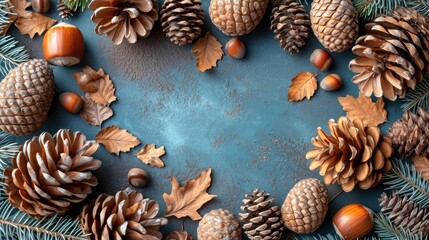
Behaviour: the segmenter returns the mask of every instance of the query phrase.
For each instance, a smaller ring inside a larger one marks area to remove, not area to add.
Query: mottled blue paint
[[[123,153],[118,157],[108,153],[102,146],[95,156],[104,163],[96,173],[99,180],[98,192],[113,193],[129,186],[127,182],[127,171],[134,166],[148,169],[152,181],[147,188],[141,190],[145,196],[160,201],[162,212],[166,209],[161,195],[170,190],[169,176],[174,176],[183,183],[208,167],[213,168],[213,182],[209,192],[219,196],[200,210],[201,214],[216,208],[224,208],[238,214],[243,195],[257,187],[270,192],[276,199],[276,203],[280,205],[293,184],[303,178],[312,177],[320,178],[317,172],[310,172],[304,153],[311,148],[310,139],[315,135],[317,126],[327,129],[327,121],[345,114],[336,98],[350,94],[357,97],[358,87],[350,81],[353,74],[348,69],[348,63],[354,56],[349,52],[333,54],[334,64],[330,73],[338,73],[344,81],[344,87],[338,92],[326,92],[320,89],[311,100],[293,103],[287,101],[287,92],[292,78],[301,71],[319,72],[319,81],[328,74],[317,70],[308,62],[312,50],[321,47],[314,35],[310,36],[308,45],[297,55],[290,55],[282,50],[269,29],[268,14],[254,32],[242,38],[246,45],[246,57],[239,61],[225,55],[214,70],[202,73],[196,69],[190,46],[180,47],[173,45],[163,34],[158,23],[150,38],[140,40],[136,45],[113,46],[108,38],[94,34],[94,24],[90,21],[91,11],[76,14],[70,22],[80,28],[85,38],[86,52],[84,61],[78,66],[66,68],[54,67],[56,82],[56,96],[47,121],[37,133],[44,131],[54,133],[61,127],[83,132],[92,140],[100,129],[85,123],[80,116],[68,113],[58,105],[58,95],[66,90],[81,93],[71,75],[87,64],[95,68],[102,67],[111,77],[116,87],[117,102],[113,103],[114,117],[105,122],[103,126],[116,125],[128,130],[144,143],[155,143],[166,147],[167,154],[163,158],[166,165],[165,169],[150,168],[141,163],[135,156],[140,146],[129,153]],[[360,202],[374,209],[378,208],[377,199],[383,187],[365,192],[358,190],[341,195],[332,202],[325,222],[320,229],[319,233],[334,232],[330,220],[337,209],[349,203]],[[42,57],[41,45],[42,37],[31,40],[14,30],[13,34],[28,48],[33,58]],[[400,102],[393,103],[386,101],[389,121],[394,121],[400,117]],[[224,46],[229,39],[214,27],[206,13],[206,30],[210,30]],[[163,228],[163,232],[180,229],[182,221],[170,217],[170,224]],[[197,222],[186,220],[185,227],[195,238]],[[328,186],[331,197],[339,191],[338,186]],[[207,11],[209,2],[204,0],[203,7]],[[48,14],[58,19],[54,10]],[[128,59],[121,58],[117,54],[128,55]],[[17,139],[22,143],[30,136]],[[384,132],[389,127],[387,122],[383,127]]]

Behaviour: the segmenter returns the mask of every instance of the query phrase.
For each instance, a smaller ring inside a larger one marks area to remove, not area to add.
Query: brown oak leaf
[[[27,8],[31,6],[31,2],[27,2],[26,0],[9,0],[6,5],[6,7],[10,9],[10,12],[17,14],[16,15],[11,15],[17,17],[15,18],[24,17],[31,17],[32,13],[31,11],[26,10]]]
[[[188,232],[184,230],[180,230],[182,231],[174,231],[169,234],[165,239],[166,240],[193,240],[192,236],[190,236]]]
[[[288,97],[288,101],[294,101],[294,102],[303,100],[305,98],[310,99],[314,94],[317,89],[317,74],[313,74],[309,72],[302,72],[297,75],[292,79],[292,83],[289,88]]]
[[[80,112],[81,117],[85,120],[88,124],[96,126],[101,126],[104,121],[108,119],[113,115],[113,111],[109,106],[105,106],[101,104],[93,102],[90,98],[88,94],[87,94],[82,98],[84,102],[82,110]]]
[[[110,126],[101,130],[96,136],[96,141],[101,144],[103,144],[110,153],[114,153],[118,156],[120,152],[127,152],[131,149],[140,144],[140,141],[136,137],[129,133],[127,131],[116,126]]]
[[[95,102],[107,106],[114,101],[116,101],[117,97],[115,95],[115,88],[112,81],[109,76],[109,75],[105,74],[103,70],[99,69],[96,73],[98,73],[102,78],[98,79],[99,83],[97,91],[90,93],[89,94],[91,99]],[[93,71],[89,66],[84,67],[84,72],[88,72],[89,73],[91,69]]]
[[[20,17],[15,21],[15,25],[23,35],[27,34],[32,38],[37,34],[41,35],[42,34],[47,30],[55,23],[56,23],[56,20],[48,17],[46,17],[38,13],[32,11],[31,16],[27,17]]]
[[[164,162],[159,158],[165,154],[165,150],[163,145],[162,147],[156,148],[155,144],[145,144],[143,148],[137,153],[137,157],[144,163],[150,166],[151,167],[158,166],[156,167],[163,168],[164,166]]]
[[[421,173],[422,178],[425,180],[429,180],[429,160],[427,157],[415,154],[410,158],[412,158],[416,170]]]
[[[366,97],[363,93],[359,93],[359,97],[355,98],[352,96],[348,95],[345,97],[339,97],[338,100],[343,107],[343,110],[347,112],[346,117],[352,120],[359,119],[367,122],[367,124],[377,126],[381,124],[387,120],[387,112],[385,108],[385,104],[382,98],[378,98],[378,99],[374,104],[370,97]]]
[[[216,67],[217,61],[221,59],[223,55],[222,44],[220,44],[216,38],[208,32],[207,32],[203,38],[198,39],[198,41],[193,45],[192,50],[197,61],[196,67],[202,72]]]
[[[167,210],[165,212],[166,217],[174,216],[178,218],[189,217],[193,220],[199,220],[203,217],[197,212],[202,206],[202,205],[214,198],[217,195],[211,195],[207,193],[207,189],[210,187],[211,181],[211,168],[209,168],[201,173],[201,174],[194,179],[187,182],[182,188],[179,184],[175,178],[171,177],[172,190],[170,195],[165,192],[163,196],[165,202],[167,206]]]

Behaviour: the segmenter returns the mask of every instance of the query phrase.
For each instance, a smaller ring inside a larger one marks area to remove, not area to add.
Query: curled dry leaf
[[[118,156],[120,152],[127,152],[131,149],[140,144],[140,141],[136,137],[129,133],[127,131],[116,126],[110,126],[101,130],[96,136],[96,141],[101,144],[103,144],[110,153],[114,153]]]
[[[308,99],[310,99],[314,94],[317,89],[317,80],[316,78],[317,74],[313,74],[309,72],[304,72],[300,73],[292,79],[292,83],[289,88],[288,97],[288,101],[294,101],[294,102],[302,100],[306,97]]]
[[[113,111],[112,110],[109,106],[105,106],[98,103],[93,102],[90,98],[88,94],[81,98],[83,99],[84,103],[82,110],[80,112],[81,117],[85,120],[88,124],[96,126],[101,126],[103,122],[104,121],[108,119],[113,115]]]
[[[165,240],[193,240],[193,238],[184,230],[180,231],[174,231],[172,232],[168,235],[167,236]]]
[[[429,160],[427,157],[415,154],[410,158],[412,158],[416,170],[421,173],[423,179],[425,180],[429,180]]]
[[[363,93],[359,93],[359,97],[355,98],[352,96],[348,95],[345,97],[339,97],[338,100],[343,107],[343,110],[347,112],[346,117],[352,120],[359,119],[366,122],[369,125],[377,126],[381,124],[387,120],[387,112],[385,108],[385,104],[382,98],[378,98],[378,99],[374,104],[370,97],[366,97]]]
[[[163,145],[162,147],[156,148],[155,144],[145,144],[143,148],[137,153],[137,157],[144,163],[152,167],[157,166],[155,167],[163,168],[164,166],[164,162],[159,158],[165,154],[165,150]]]
[[[90,98],[95,102],[107,106],[118,98],[114,95],[115,89],[113,83],[110,79],[109,75],[104,74],[104,71],[102,76],[103,76],[99,81],[99,85],[97,91],[90,93]]]
[[[178,218],[189,217],[193,220],[199,220],[203,217],[197,212],[202,206],[202,205],[214,198],[217,195],[211,195],[207,193],[207,189],[210,187],[211,181],[211,167],[201,173],[198,177],[194,179],[189,181],[182,187],[179,184],[175,178],[171,177],[172,190],[170,195],[164,193],[163,197],[167,207],[165,214],[166,217],[174,216]]]
[[[202,72],[216,67],[217,61],[221,59],[223,55],[222,44],[220,44],[216,38],[208,32],[207,32],[203,38],[198,39],[198,41],[193,45],[192,50],[194,54],[197,61],[197,68]]]

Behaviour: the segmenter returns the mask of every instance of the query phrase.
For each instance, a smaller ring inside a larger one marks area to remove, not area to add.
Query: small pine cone
[[[358,35],[358,17],[352,2],[351,0],[314,0],[311,5],[310,17],[311,21],[311,25],[314,33],[322,45],[331,51],[338,52],[344,51],[352,47]]]
[[[159,203],[148,198],[144,199],[142,194],[129,188],[125,190],[117,192],[116,195],[101,194],[89,204],[84,207],[81,213],[80,218],[81,225],[85,234],[89,234],[89,240],[107,239],[124,240],[130,239],[135,240],[158,240],[162,239],[162,235],[158,228],[168,223],[168,219],[161,217],[156,217],[159,211]]]
[[[163,30],[167,37],[169,37],[172,42],[180,46],[192,43],[201,33],[201,29],[204,23],[204,12],[201,7],[201,0],[165,0],[165,1],[160,12],[161,17],[160,20],[162,24]]]
[[[402,198],[398,196],[394,191],[391,196],[389,196],[383,192],[379,200],[382,212],[393,222],[396,227],[401,227],[410,231],[414,234],[418,234],[424,236],[429,235],[429,211],[425,208],[423,208],[411,201],[406,196]]]
[[[257,189],[256,189],[250,194],[246,194],[243,200],[244,206],[241,206],[241,210],[246,213],[240,213],[240,220],[243,224],[243,230],[250,240],[273,240],[280,239],[284,228],[283,223],[281,217],[281,213],[278,206],[270,206],[275,200],[274,198],[270,198],[271,195]]]
[[[59,0],[57,6],[57,11],[59,12],[59,16],[62,18],[66,20],[70,20],[70,19],[73,15],[74,11],[65,5],[63,0]]]
[[[221,209],[216,209],[218,210],[213,210],[206,214],[199,223],[197,231],[198,235],[198,240],[214,240],[212,239],[221,240],[241,240],[241,231],[240,224],[236,217],[228,211]]]
[[[301,234],[315,232],[323,222],[328,209],[328,191],[325,185],[315,178],[310,178],[308,179],[304,179],[295,184],[293,188],[289,192],[282,206],[281,211],[283,221],[285,226],[289,228],[292,231]]]
[[[309,15],[305,13],[305,9],[303,5],[299,3],[294,0],[281,0],[275,3],[275,6],[272,10],[270,18],[271,24],[271,29],[275,34],[275,38],[279,41],[282,48],[286,51],[293,54],[298,53],[301,47],[302,47],[306,44],[306,40],[309,34],[310,22]]]
[[[417,114],[410,112],[405,112],[400,120],[396,121],[388,131],[388,137],[391,139],[393,146],[397,151],[400,154],[408,157],[414,154],[429,157],[429,112],[422,109],[423,108],[417,108]]]
[[[367,189],[375,187],[381,181],[382,173],[391,169],[391,163],[389,159],[393,153],[392,143],[390,139],[382,136],[381,131],[377,126],[367,126],[366,123],[358,119],[352,121],[345,117],[340,117],[337,123],[332,119],[327,123],[331,134],[329,135],[319,127],[317,130],[317,137],[312,138],[311,142],[315,148],[306,154],[306,159],[313,159],[309,166],[311,170],[320,168],[319,174],[324,177],[325,184],[331,184],[337,182],[345,192],[351,192],[357,184],[362,189]]]
[[[72,207],[72,204],[82,202],[88,195],[92,193],[92,188],[97,185],[97,178],[92,175],[92,171],[98,169],[101,165],[101,161],[94,159],[92,156],[98,148],[98,144],[92,141],[87,141],[85,136],[80,132],[74,132],[62,129],[57,132],[53,137],[48,133],[44,132],[40,136],[26,141],[15,158],[12,161],[13,167],[7,167],[4,172],[6,187],[6,192],[12,205],[34,217],[39,217],[48,216],[57,213],[64,213]]]

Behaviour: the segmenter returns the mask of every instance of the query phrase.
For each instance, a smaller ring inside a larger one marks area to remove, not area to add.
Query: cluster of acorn
[[[199,240],[220,239],[241,240],[241,232],[243,231],[250,240],[267,239],[275,240],[281,239],[283,231],[285,227],[294,232],[300,234],[305,234],[312,233],[317,230],[324,221],[328,208],[328,191],[325,185],[318,180],[313,178],[300,180],[289,192],[281,208],[272,204],[276,200],[263,191],[256,189],[251,193],[245,195],[244,204],[241,208],[240,218],[238,219],[228,211],[223,209],[214,210],[206,214],[200,222],[197,231]],[[373,228],[373,212],[366,207],[360,204],[349,204],[338,211],[332,219],[333,225],[338,235],[342,238],[347,240],[360,238],[366,235]]]
[[[310,58],[310,62],[317,68],[322,71],[328,71],[333,63],[333,59],[331,55],[326,51],[322,49],[315,49],[311,55]],[[325,90],[326,91],[333,91],[337,90],[342,87],[342,81],[339,75],[337,74],[329,74],[323,79],[322,80],[320,84],[321,88]]]

